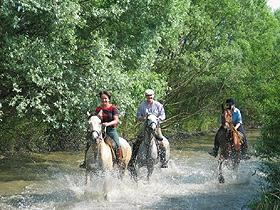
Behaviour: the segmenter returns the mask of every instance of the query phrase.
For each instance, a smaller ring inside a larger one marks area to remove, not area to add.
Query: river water
[[[261,171],[262,163],[258,158],[254,157],[246,161],[241,161],[240,169],[236,172],[225,170],[225,184],[219,184],[217,177],[217,158],[212,157],[207,153],[212,147],[213,135],[194,137],[178,141],[170,141],[171,147],[171,158],[168,169],[156,168],[149,183],[143,178],[136,184],[127,174],[122,181],[112,176],[106,179],[107,187],[109,191],[108,200],[104,200],[102,192],[104,179],[97,177],[87,186],[85,186],[85,172],[77,167],[83,156],[83,153],[66,153],[34,154],[30,157],[20,158],[13,161],[2,159],[0,163],[0,209],[29,209],[33,210],[46,209],[73,210],[96,209],[179,209],[218,210],[250,209],[249,203],[259,198],[265,185],[264,175]],[[252,151],[258,131],[247,131]],[[146,171],[142,169],[143,175]]]

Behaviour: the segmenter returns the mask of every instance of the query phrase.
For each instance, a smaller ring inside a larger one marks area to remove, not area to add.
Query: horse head
[[[92,115],[88,113],[88,118],[89,116],[88,122],[89,126],[89,130],[91,134],[92,140],[96,140],[100,137],[102,136],[102,127],[101,120],[98,116],[94,115]]]
[[[230,129],[230,128],[232,124],[232,114],[230,109],[224,107],[222,103],[222,126],[226,129]]]
[[[157,115],[152,114],[148,114],[146,118],[146,119],[145,123],[147,128],[152,129],[150,130],[154,131],[158,125],[159,121],[158,122],[158,117],[155,116]]]

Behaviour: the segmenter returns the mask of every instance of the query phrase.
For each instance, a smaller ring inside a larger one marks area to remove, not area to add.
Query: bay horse
[[[89,144],[90,146],[86,153],[86,158],[85,162],[86,166],[86,184],[90,179],[90,174],[104,174],[109,173],[114,171],[114,163],[113,161],[116,157],[116,153],[115,155],[112,146],[112,140],[104,134],[102,125],[99,116],[88,114],[88,118],[89,130],[91,135]],[[123,157],[121,163],[117,164],[118,172],[120,178],[122,178],[126,170],[132,154],[132,150],[130,146],[126,140],[120,137],[119,140],[122,151]]]
[[[169,142],[164,136],[162,141],[156,140],[156,131],[159,121],[155,114],[148,114],[146,118],[143,123],[143,134],[141,137],[141,142],[135,158],[132,163],[129,164],[133,167],[129,167],[132,176],[137,183],[140,168],[146,166],[147,168],[147,177],[148,181],[149,181],[154,169],[154,166],[160,162],[166,164],[168,163],[170,156],[170,147]]]
[[[220,183],[224,183],[225,179],[223,175],[223,165],[227,165],[231,170],[237,170],[240,162],[241,154],[241,142],[243,137],[242,133],[236,130],[233,124],[232,119],[232,113],[230,109],[224,108],[224,106],[222,103],[222,114],[221,116],[222,124],[218,132],[216,137],[219,143],[220,148],[219,151],[218,173],[218,179]]]

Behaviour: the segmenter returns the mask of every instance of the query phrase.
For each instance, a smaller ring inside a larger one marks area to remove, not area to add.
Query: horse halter
[[[154,121],[147,120],[146,123],[146,127],[152,129],[153,131],[156,127],[157,126],[156,122],[152,122]]]
[[[94,130],[90,132],[92,133],[91,134],[92,140],[96,140],[101,136],[101,132],[97,131],[98,130]]]
[[[152,128],[150,129],[155,130],[155,128],[156,128],[158,124],[157,117],[154,115],[150,115],[152,114],[148,115],[146,119],[146,123],[147,127]]]
[[[99,123],[100,125],[101,121],[97,121],[89,120],[90,127],[90,131],[92,143],[93,142],[99,143],[97,141],[98,138],[99,140],[101,136],[102,138],[102,129],[99,130],[95,128],[98,127],[99,129]]]

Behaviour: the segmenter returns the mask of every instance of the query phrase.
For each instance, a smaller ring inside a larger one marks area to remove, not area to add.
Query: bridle
[[[151,137],[155,137],[155,129],[153,129],[157,127],[157,122],[148,118],[150,117],[148,115],[145,121],[145,132],[149,134],[150,132],[151,136],[149,137],[149,141],[153,138]]]
[[[151,130],[153,126],[151,125],[155,124],[156,127],[157,125],[157,123],[148,119],[147,119],[146,123],[146,127],[151,128]]]
[[[92,129],[95,127],[93,125],[92,127],[92,122],[89,122],[90,126],[90,129],[91,129],[90,132],[91,138],[91,142],[94,143],[98,143],[97,139],[98,140],[99,138],[101,141],[102,137],[102,129],[98,130],[96,129]]]
[[[98,130],[94,130],[90,132],[92,133],[91,134],[92,140],[93,140],[97,141],[95,140],[100,139],[102,132],[96,131]],[[96,134],[96,138],[95,135],[94,134]]]

